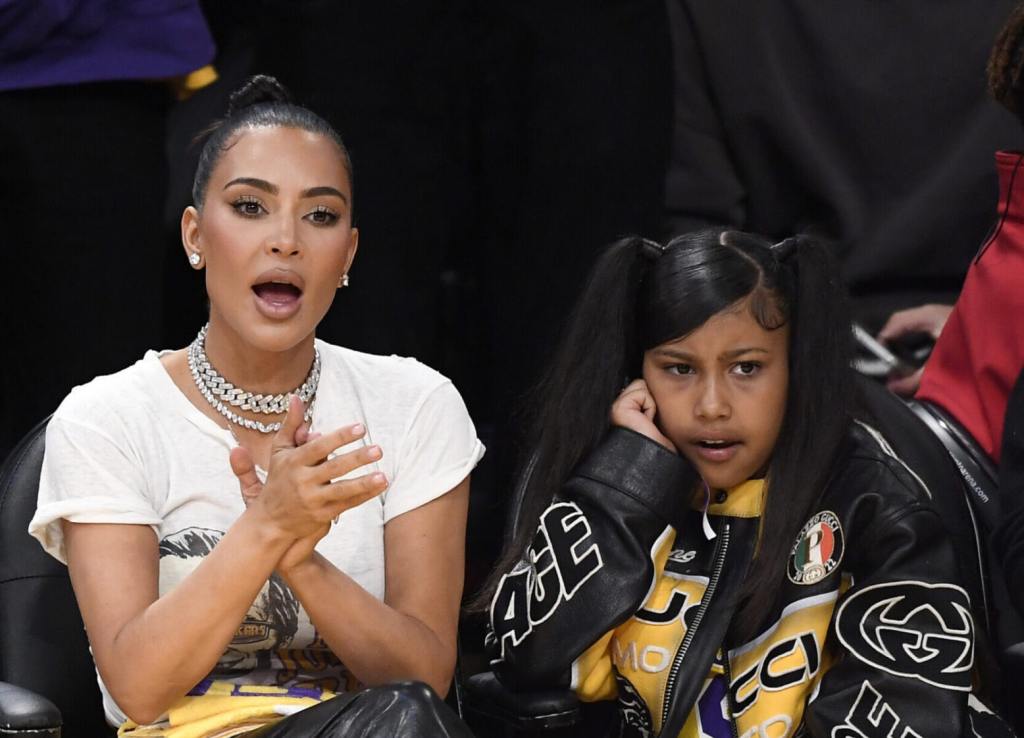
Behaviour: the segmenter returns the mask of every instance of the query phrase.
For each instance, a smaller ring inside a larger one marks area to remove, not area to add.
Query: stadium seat
[[[0,732],[5,736],[84,738],[111,736],[115,733],[105,722],[100,694],[84,628],[66,568],[50,556],[26,532],[35,509],[47,421],[42,421],[13,449],[0,472]]]

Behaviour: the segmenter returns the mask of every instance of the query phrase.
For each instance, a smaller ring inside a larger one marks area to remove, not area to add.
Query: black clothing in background
[[[940,299],[952,304],[968,265],[988,229],[998,190],[992,164],[994,150],[1022,147],[1024,138],[1016,119],[986,96],[985,65],[995,36],[1017,2],[1013,0],[917,0],[825,2],[810,0],[714,0],[668,0],[675,55],[675,133],[666,189],[667,219],[673,233],[709,223],[726,223],[779,238],[803,230],[834,239],[860,318],[878,327],[891,310]]]
[[[131,81],[117,81],[1,92],[0,97],[0,227],[8,274],[0,323],[0,344],[5,348],[0,394],[0,460],[30,428],[53,411],[73,386],[128,366],[161,341],[160,285],[164,254],[160,222],[166,175],[163,147],[165,116],[173,98],[165,85]]]
[[[1008,590],[1019,612],[1024,615],[1024,370],[1017,379],[1008,401],[1002,445],[999,486],[1003,520],[996,532],[994,545],[997,552],[1001,557]]]
[[[549,364],[550,354],[597,254],[613,239],[632,233],[655,235],[660,223],[664,167],[668,156],[671,119],[671,49],[663,0],[572,0],[568,2],[532,1],[515,3],[477,2],[480,32],[474,49],[479,58],[475,101],[478,154],[473,179],[476,209],[471,238],[463,252],[467,271],[479,276],[481,289],[473,298],[487,313],[488,374],[470,381],[486,380],[487,416],[506,418],[526,386]],[[479,361],[474,348],[466,358]]]

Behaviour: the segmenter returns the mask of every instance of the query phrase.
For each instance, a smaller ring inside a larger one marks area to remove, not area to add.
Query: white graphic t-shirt
[[[67,562],[60,522],[149,524],[158,536],[160,562],[159,591],[162,596],[192,571],[244,511],[238,483],[227,462],[230,449],[237,445],[233,436],[196,408],[170,379],[156,352],[150,351],[134,366],[75,388],[59,407],[48,426],[37,510],[28,530],[52,556]],[[385,454],[372,468],[383,472],[391,484],[384,494],[344,513],[316,550],[380,600],[385,593],[384,524],[438,497],[457,485],[474,467],[484,452],[459,393],[445,377],[413,359],[370,355],[316,341],[322,357],[322,370],[311,430],[325,432],[360,421],[368,429],[360,444],[378,444]],[[245,684],[318,687],[338,692],[355,686],[354,680],[327,647],[293,594],[276,575],[266,583],[210,677]],[[117,726],[126,719],[100,680],[108,720]],[[352,475],[369,474],[369,467],[360,467]]]

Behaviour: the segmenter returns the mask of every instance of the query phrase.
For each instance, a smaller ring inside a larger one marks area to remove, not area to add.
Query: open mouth
[[[708,462],[715,463],[722,463],[730,461],[739,453],[741,442],[737,440],[727,439],[695,439],[692,443],[696,456]]]
[[[298,300],[302,294],[302,290],[293,284],[281,282],[270,281],[257,284],[251,288],[258,298],[272,305],[288,305]]]
[[[710,449],[723,449],[730,448],[737,445],[738,441],[720,440],[700,440],[695,442],[699,447]]]

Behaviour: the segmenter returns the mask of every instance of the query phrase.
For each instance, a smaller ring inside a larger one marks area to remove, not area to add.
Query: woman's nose
[[[300,254],[301,246],[296,226],[291,217],[282,217],[266,243],[267,249],[270,253],[286,256],[292,256]]]

